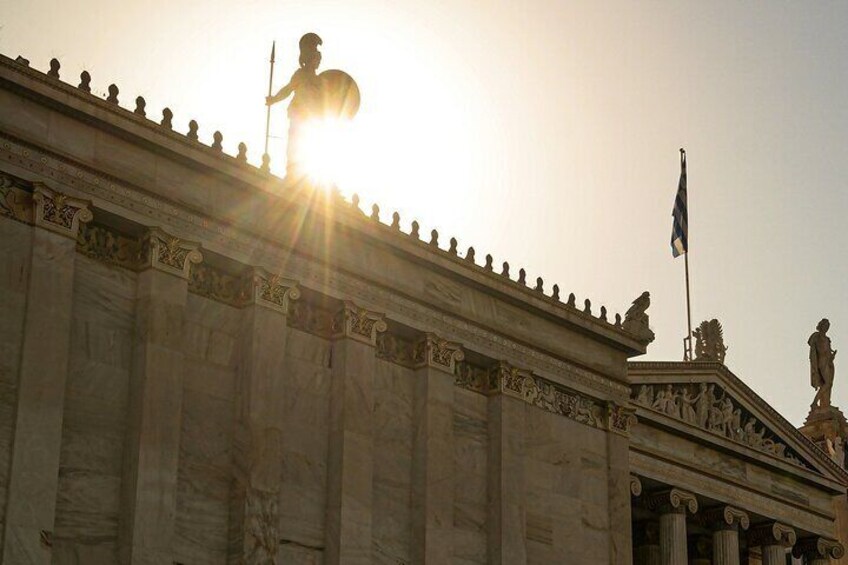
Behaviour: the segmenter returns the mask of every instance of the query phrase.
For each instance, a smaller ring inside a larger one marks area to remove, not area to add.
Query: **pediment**
[[[848,483],[848,474],[722,364],[713,363],[671,363],[631,362],[628,367],[631,384],[631,400],[644,416],[677,423],[681,429],[691,428],[698,435],[743,451],[751,450],[771,460],[816,473],[843,484]]]

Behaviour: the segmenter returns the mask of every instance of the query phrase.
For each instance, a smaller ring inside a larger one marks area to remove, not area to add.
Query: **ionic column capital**
[[[93,214],[89,208],[90,202],[77,199],[47,188],[43,183],[35,182],[34,187],[33,199],[35,206],[33,222],[37,226],[71,238],[76,239],[79,232],[80,224],[90,222],[93,218]]]
[[[698,502],[696,496],[689,492],[676,488],[673,488],[649,494],[646,498],[646,503],[649,509],[653,511],[658,511],[662,513],[685,513],[687,509],[691,514],[695,514],[698,510]]]
[[[464,359],[464,353],[460,345],[443,339],[432,333],[427,333],[413,345],[413,361],[415,368],[430,367],[438,369],[453,374],[456,363]]]
[[[171,235],[159,228],[151,228],[142,239],[141,254],[142,269],[152,268],[187,279],[189,279],[191,264],[199,264],[203,258],[197,243],[185,241]]]
[[[747,537],[749,545],[754,546],[780,545],[786,547],[790,547],[796,544],[797,538],[794,528],[776,521],[771,523],[759,524],[753,527],[748,533]]]
[[[345,338],[350,338],[372,346],[376,346],[377,333],[387,331],[387,325],[383,314],[372,312],[358,306],[350,301],[345,301],[342,307],[336,314],[333,320],[332,331],[334,339]]]
[[[821,559],[841,559],[845,554],[845,550],[841,543],[830,539],[819,537],[810,537],[799,539],[794,546],[792,552],[794,557],[799,558],[803,556],[810,560]]]
[[[750,525],[750,519],[747,513],[737,508],[726,505],[704,509],[699,516],[701,522],[707,526],[714,529],[738,529],[747,530]]]
[[[299,299],[301,294],[296,281],[284,278],[269,272],[261,268],[253,268],[247,272],[245,288],[247,295],[247,303],[265,307],[278,311],[284,315],[288,315],[290,301]]]
[[[630,492],[633,497],[637,497],[641,496],[643,488],[641,481],[638,476],[631,474],[629,478]]]

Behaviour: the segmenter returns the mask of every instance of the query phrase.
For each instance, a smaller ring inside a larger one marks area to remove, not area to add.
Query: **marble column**
[[[653,522],[643,522],[635,524],[634,533],[634,565],[660,565],[659,527],[657,523]]]
[[[704,510],[701,516],[702,521],[712,529],[713,549],[712,555],[713,565],[740,565],[739,529],[746,530],[750,524],[748,515],[739,509],[729,506],[721,507],[715,507]]]
[[[125,447],[122,495],[121,523],[119,529],[119,559],[122,564],[160,564],[173,562],[173,539],[176,511],[176,495],[182,408],[184,347],[184,314],[187,298],[190,267],[203,259],[197,244],[183,241],[159,229],[150,229],[143,241],[143,271],[138,275],[133,355],[130,380],[128,431]]]
[[[607,418],[609,433],[606,434],[608,471],[607,489],[608,493],[608,512],[610,528],[610,537],[609,560],[610,565],[632,565],[633,547],[630,533],[632,523],[631,508],[633,492],[633,479],[637,479],[629,473],[629,441],[630,427],[635,419],[631,410],[610,402],[607,406]]]
[[[287,321],[289,301],[300,297],[295,282],[268,273],[261,269],[250,269],[244,279],[244,289],[247,302],[242,312],[242,327],[236,390],[236,414],[233,463],[236,472],[231,494],[229,562],[241,565],[257,565],[273,562],[277,557],[279,542],[279,501],[282,473],[282,430],[280,424],[280,415],[284,409],[285,356],[288,332]]]
[[[796,534],[794,529],[784,524],[776,522],[769,522],[771,523],[760,524],[752,528],[749,532],[747,537],[748,545],[761,547],[763,565],[785,565],[787,549],[793,546],[796,542]]]
[[[368,564],[372,562],[373,407],[374,400],[375,347],[377,333],[386,330],[387,326],[381,315],[363,309],[350,302],[345,302],[333,323],[335,336],[332,348],[329,429],[327,510],[325,565],[350,564]]]
[[[525,420],[525,402],[512,391],[516,388],[508,385],[525,376],[522,372],[505,362],[500,362],[491,369],[489,377],[490,395],[487,408],[488,431],[489,435],[488,476],[489,505],[488,510],[488,546],[489,562],[493,565],[520,565],[526,563],[525,528],[523,439]]]
[[[659,523],[660,561],[661,565],[684,565],[688,563],[686,516],[687,511],[693,514],[698,511],[698,502],[694,495],[676,488],[657,492],[650,495],[647,500],[649,508],[660,514]]]
[[[454,468],[453,435],[454,365],[465,357],[457,344],[450,343],[432,334],[427,334],[414,345],[413,356],[416,367],[415,376],[415,388],[412,484],[412,559],[416,563],[437,565],[453,561]]]
[[[841,543],[830,539],[819,537],[809,537],[798,540],[793,549],[793,556],[798,558],[803,557],[808,565],[829,565],[832,559],[841,559],[845,554],[845,550]]]
[[[87,203],[54,191],[36,182],[33,195],[34,207],[31,252],[14,421],[14,435],[10,463],[2,563],[48,564],[52,562],[51,548],[57,492],[65,390],[69,358],[76,240],[80,223],[91,221],[92,215]]]

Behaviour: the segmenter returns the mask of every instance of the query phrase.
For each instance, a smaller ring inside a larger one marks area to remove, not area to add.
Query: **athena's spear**
[[[268,149],[270,133],[270,128],[271,106],[267,105],[266,122],[265,146],[263,158],[263,167],[267,168],[270,160],[270,157],[268,153]],[[273,80],[273,75],[275,59],[275,40],[272,44],[272,49],[270,59],[270,71],[268,97],[272,96]]]

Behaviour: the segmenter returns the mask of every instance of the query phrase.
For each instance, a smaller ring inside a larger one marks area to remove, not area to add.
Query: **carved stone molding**
[[[31,224],[33,220],[33,204],[31,190],[29,184],[13,176],[0,172],[0,216],[6,217],[24,223]]]
[[[741,528],[743,530],[747,530],[750,525],[750,519],[747,513],[737,508],[726,505],[704,509],[699,515],[699,521],[708,527],[715,529]]]
[[[35,225],[65,236],[76,239],[79,231],[80,224],[88,222],[94,218],[89,206],[89,202],[73,198],[48,188],[43,183],[34,183],[34,189],[33,200],[35,204],[35,210],[33,219]]]
[[[747,410],[729,396],[728,392],[711,383],[671,383],[633,385],[632,398],[634,403],[643,407],[700,428],[713,434],[718,435],[799,466],[805,466],[799,457],[782,441]]]
[[[248,293],[248,302],[273,309],[288,316],[291,301],[298,300],[301,294],[296,282],[270,273],[260,268],[253,268],[247,273],[248,282],[246,286]]]
[[[697,513],[699,505],[696,496],[689,492],[676,488],[655,492],[646,496],[645,500],[648,508],[653,511],[658,511],[662,513],[679,512],[685,512],[687,510],[692,514]]]
[[[157,228],[153,228],[143,238],[141,251],[143,268],[152,268],[188,279],[190,274],[191,264],[198,264],[203,260],[198,244],[184,241]]]
[[[350,301],[345,301],[342,308],[335,316],[333,320],[333,338],[350,338],[375,347],[378,332],[386,332],[387,326],[383,314],[372,312],[358,306]]]
[[[749,546],[757,546],[780,545],[786,547],[794,546],[798,538],[793,527],[777,522],[755,525],[748,533],[747,538]]]
[[[630,492],[633,497],[637,497],[641,496],[643,489],[641,481],[638,476],[634,475],[630,475],[629,480]]]
[[[841,559],[845,554],[844,546],[837,541],[820,537],[809,537],[798,540],[792,551],[793,556],[797,558],[805,557],[809,560],[816,559]]]
[[[440,338],[434,334],[428,333],[415,343],[413,351],[413,359],[416,367],[430,367],[442,370],[450,373],[454,373],[456,363],[464,360],[464,353],[460,345]]]

